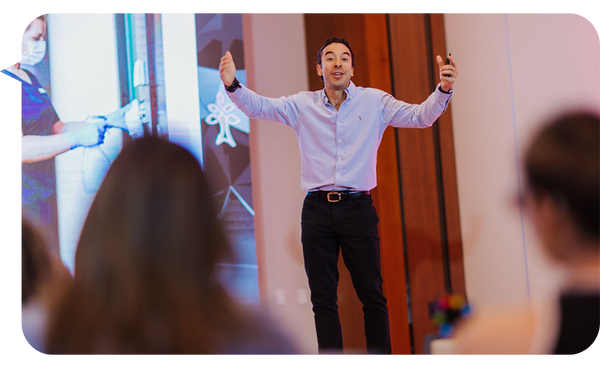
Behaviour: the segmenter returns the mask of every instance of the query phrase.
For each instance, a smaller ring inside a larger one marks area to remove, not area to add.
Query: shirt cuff
[[[446,94],[452,94],[453,90],[451,89],[447,92],[441,89],[441,85],[438,85],[438,90],[443,93]]]

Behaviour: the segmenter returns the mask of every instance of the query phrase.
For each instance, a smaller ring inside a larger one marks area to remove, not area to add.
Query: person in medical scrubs
[[[108,124],[104,121],[93,124],[83,122],[64,124],[58,116],[46,91],[34,75],[26,69],[42,61],[46,52],[46,25],[45,16],[40,16],[31,22],[23,34],[22,43],[22,57],[21,61],[5,69],[3,73],[21,82],[22,86],[22,212],[43,234],[53,253],[58,253],[58,238],[54,157],[61,153],[80,146],[94,146],[102,143]]]
[[[54,171],[54,156],[77,147],[92,147],[103,143],[106,128],[113,127],[129,130],[125,120],[125,113],[131,109],[130,104],[104,117],[97,117],[89,122],[77,122],[65,124],[59,118],[46,91],[35,76],[25,68],[34,66],[42,61],[46,53],[46,17],[44,12],[35,15],[29,19],[23,28],[19,37],[19,59],[1,68],[0,74],[19,85],[19,212],[31,219],[46,232],[47,240],[53,252],[58,252],[58,234],[56,200],[56,179]]]

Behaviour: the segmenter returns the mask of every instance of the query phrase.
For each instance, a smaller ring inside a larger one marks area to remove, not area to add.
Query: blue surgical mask
[[[46,51],[46,41],[41,40],[37,41],[28,41],[27,45],[28,49],[27,53],[22,55],[21,65],[27,65],[32,66],[37,64],[42,61],[45,55]]]

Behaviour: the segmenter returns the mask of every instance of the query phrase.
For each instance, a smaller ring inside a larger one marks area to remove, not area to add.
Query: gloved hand
[[[144,132],[142,122],[143,111],[140,111],[140,105],[137,99],[134,99],[133,101],[117,110],[105,116],[106,120],[106,125],[109,127],[115,127],[127,131],[134,138],[143,136]]]
[[[111,113],[104,116],[106,123],[108,127],[114,127],[122,129],[127,131],[127,126],[125,120],[125,113],[131,109],[132,103],[123,106],[117,110]]]
[[[145,114],[144,107],[144,103],[140,104],[136,98],[129,105],[131,106],[129,110],[125,113],[125,120],[127,127],[129,133],[132,138],[138,138],[144,136],[144,129],[142,125],[142,118]]]
[[[87,147],[98,145],[103,143],[106,130],[107,126],[104,120],[102,118],[101,120],[88,124],[79,130],[65,133],[68,139],[72,149],[80,146]]]

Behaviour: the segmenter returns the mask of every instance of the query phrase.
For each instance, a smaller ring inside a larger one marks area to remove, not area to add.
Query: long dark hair
[[[225,340],[231,336],[240,323],[240,314],[229,297],[215,280],[215,264],[231,256],[231,249],[213,210],[208,186],[198,161],[186,149],[158,138],[142,138],[127,145],[113,163],[93,202],[83,228],[76,253],[74,282],[51,324],[47,340],[48,353],[216,353]]]

